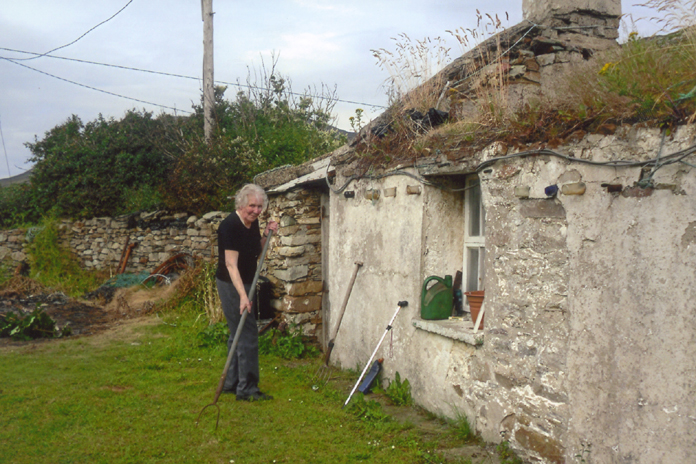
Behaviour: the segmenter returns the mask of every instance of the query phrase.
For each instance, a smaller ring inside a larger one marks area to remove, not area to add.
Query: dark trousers
[[[259,377],[258,344],[258,331],[253,307],[251,312],[247,317],[241,332],[235,354],[232,359],[223,387],[224,391],[231,391],[240,396],[248,396],[260,391],[258,387]],[[230,334],[228,341],[228,351],[231,346],[241,318],[239,310],[240,304],[240,296],[231,282],[226,282],[216,279],[223,312],[226,318]],[[245,289],[248,295],[251,286],[245,284]]]

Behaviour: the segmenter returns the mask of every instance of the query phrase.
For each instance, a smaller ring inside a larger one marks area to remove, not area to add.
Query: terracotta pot
[[[484,290],[479,291],[465,292],[469,306],[473,323],[475,324],[479,314],[484,298]],[[479,325],[479,330],[483,329],[485,314],[484,314]]]

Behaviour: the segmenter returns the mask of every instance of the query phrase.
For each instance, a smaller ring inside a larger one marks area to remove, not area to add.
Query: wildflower
[[[609,62],[605,64],[599,72],[600,75],[602,75],[606,74],[609,70],[615,66],[616,66],[617,63],[615,63]]]

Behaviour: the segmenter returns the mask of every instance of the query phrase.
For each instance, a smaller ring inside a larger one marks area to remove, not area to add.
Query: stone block
[[[298,235],[286,236],[281,237],[281,244],[284,246],[297,246],[321,242],[321,236],[316,234],[312,234],[310,235],[306,234]]]
[[[547,436],[530,429],[526,427],[522,426],[515,433],[515,439],[522,447],[538,454],[546,460],[546,462],[561,464],[565,463],[564,454],[564,449],[560,442],[552,437]]]
[[[529,198],[530,194],[530,188],[529,186],[525,186],[519,185],[520,186],[515,186],[514,191],[516,197],[521,199],[525,199]]]
[[[19,262],[19,261],[23,261],[28,257],[22,252],[18,251],[11,254],[12,261],[13,260]]]
[[[283,228],[296,225],[297,221],[292,217],[287,215],[284,215],[281,219],[279,224],[280,228]]]
[[[305,256],[296,257],[292,257],[285,260],[282,264],[283,267],[290,268],[295,266],[308,265],[313,263],[310,257],[305,255]]]
[[[513,79],[524,75],[526,70],[526,66],[522,65],[518,65],[516,66],[512,66],[509,72],[509,78]]]
[[[323,288],[323,282],[319,281],[307,281],[305,282],[299,282],[291,284],[286,286],[286,290],[289,296],[303,296],[309,294],[322,292]]]
[[[300,229],[300,227],[296,225],[292,225],[294,226],[283,227],[279,228],[278,235],[281,236],[288,236],[296,234]]]
[[[538,55],[536,56],[536,60],[539,65],[543,67],[543,66],[547,66],[553,64],[555,60],[555,54],[551,53],[547,53],[549,54]]]
[[[274,276],[281,281],[290,282],[296,281],[307,276],[309,271],[309,266],[305,265],[301,265],[286,269],[275,270],[273,273]]]
[[[210,221],[214,218],[220,216],[218,215],[224,214],[220,211],[215,211],[204,214],[202,217],[202,219],[206,221]]]
[[[276,251],[280,256],[287,257],[296,257],[302,255],[305,251],[305,246],[296,246],[294,247],[281,247]]]
[[[282,312],[299,313],[306,313],[314,311],[319,311],[321,308],[322,300],[322,296],[296,297],[287,296],[283,298]]]
[[[318,217],[305,217],[297,219],[297,224],[303,225],[310,224],[320,224],[320,218]]]
[[[528,200],[521,203],[520,212],[523,217],[532,218],[566,218],[566,213],[564,207],[559,203],[552,199],[535,199],[533,200]]]

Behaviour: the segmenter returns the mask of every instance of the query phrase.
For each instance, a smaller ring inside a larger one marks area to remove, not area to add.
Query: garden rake
[[[329,365],[329,360],[342,319],[349,300],[356,277],[359,270],[363,263],[359,261],[355,261],[356,266],[352,275],[342,306],[339,311],[337,323],[327,347],[327,350],[324,356],[323,363],[316,372],[313,378],[323,385],[326,385],[330,379],[332,374],[332,371]],[[316,383],[312,389],[316,389],[317,385]]]
[[[197,426],[202,414],[207,408],[213,406],[217,408],[216,431],[219,425],[220,409],[217,402],[222,392],[227,374],[237,347],[243,326],[250,311],[244,311],[242,315],[233,339],[222,374],[220,378],[213,402],[203,407],[196,421]],[[263,248],[248,297],[249,301],[253,301],[256,291],[257,283],[273,233],[273,230],[269,230],[266,242]]]
[[[392,329],[392,325],[398,314],[400,310],[408,305],[408,301],[399,301],[396,311],[389,322],[384,332],[371,356],[366,365],[359,378],[342,407],[343,409],[347,405],[355,392],[368,369],[370,369],[373,360],[382,343],[388,332]]]

